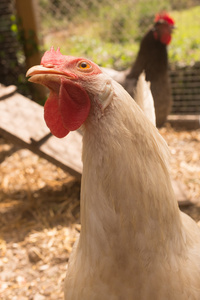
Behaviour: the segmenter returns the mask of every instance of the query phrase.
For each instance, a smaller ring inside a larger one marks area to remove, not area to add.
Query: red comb
[[[160,21],[164,21],[168,23],[170,25],[174,25],[175,23],[175,22],[166,12],[162,12],[158,14],[155,16],[154,22],[156,23]]]
[[[60,53],[60,48],[56,48],[58,49],[55,51],[53,45],[50,50],[51,51],[46,51],[43,56],[41,60],[41,65],[52,64],[54,65],[63,63],[65,60],[65,56]]]

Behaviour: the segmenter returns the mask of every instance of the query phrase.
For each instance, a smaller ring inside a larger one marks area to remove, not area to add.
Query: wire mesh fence
[[[172,113],[177,114],[200,114],[200,63],[197,63],[192,66],[188,66],[174,70],[173,69],[170,73],[171,78],[172,92],[173,104]]]

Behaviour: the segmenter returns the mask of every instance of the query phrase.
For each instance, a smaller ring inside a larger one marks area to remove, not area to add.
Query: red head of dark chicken
[[[172,36],[172,31],[174,27],[175,22],[174,22],[173,18],[169,16],[166,12],[161,12],[155,16],[155,18],[154,23],[155,21],[154,30],[154,38],[164,44],[167,45],[171,42]]]

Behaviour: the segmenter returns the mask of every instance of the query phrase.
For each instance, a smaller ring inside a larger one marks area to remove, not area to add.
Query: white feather
[[[154,102],[153,97],[150,88],[150,82],[146,82],[144,73],[142,73],[139,78],[137,83],[134,100],[136,101],[136,102],[141,108],[152,123],[156,126],[156,120]]]
[[[65,284],[65,300],[71,300],[166,300],[200,300],[200,229],[193,220],[180,212],[174,195],[168,170],[168,147],[156,128],[126,91],[117,83],[104,74],[100,74],[82,83],[90,96],[92,104],[90,114],[83,127],[83,169],[81,193],[81,221],[82,225],[80,237],[76,244],[70,259]],[[105,82],[109,82],[110,94],[105,87]],[[102,114],[102,99],[106,104]]]

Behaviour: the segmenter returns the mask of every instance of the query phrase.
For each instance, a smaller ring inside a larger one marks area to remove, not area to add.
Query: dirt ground
[[[68,259],[74,242],[80,232],[79,205],[80,182],[50,163],[25,149],[20,149],[0,137],[0,300],[22,300],[26,299],[33,300],[53,299],[58,300],[63,299],[63,292],[62,288],[66,272]],[[181,208],[187,213],[191,215],[196,221],[200,221],[200,207],[199,203],[200,197],[200,131],[183,131],[177,132],[168,127],[159,130],[171,148],[171,176],[185,185],[187,197],[195,204]]]

